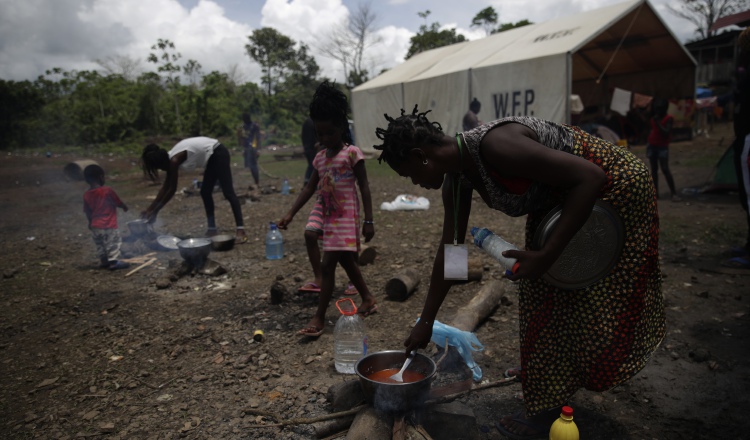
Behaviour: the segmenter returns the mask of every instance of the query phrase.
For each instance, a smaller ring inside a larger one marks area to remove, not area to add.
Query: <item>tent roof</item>
[[[745,27],[750,25],[750,9],[749,9],[742,12],[726,16],[721,17],[716,20],[710,28],[710,31],[715,31],[724,27],[735,25],[741,27]]]
[[[423,52],[358,87],[353,91],[362,91],[389,85],[421,80],[478,68],[575,52],[578,62],[574,64],[573,80],[596,79],[604,70],[609,75],[623,74],[638,71],[664,69],[682,66],[692,66],[696,63],[656,13],[647,0],[632,0],[575,15],[513,29],[476,40],[454,44]]]

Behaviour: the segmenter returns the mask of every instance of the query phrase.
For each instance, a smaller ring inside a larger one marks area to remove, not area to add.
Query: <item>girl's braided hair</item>
[[[431,110],[420,113],[416,104],[411,114],[407,115],[404,109],[401,109],[401,115],[395,119],[384,113],[389,126],[385,129],[376,128],[376,136],[383,141],[383,145],[375,145],[374,148],[382,151],[378,161],[384,161],[392,167],[397,164],[403,162],[407,157],[410,150],[421,146],[439,144],[444,136],[441,125],[437,122],[430,122],[426,116]]]
[[[329,121],[342,129],[342,138],[346,144],[353,144],[350,132],[348,128],[348,103],[346,95],[334,85],[325,80],[317,88],[309,107],[309,117],[315,121]]]

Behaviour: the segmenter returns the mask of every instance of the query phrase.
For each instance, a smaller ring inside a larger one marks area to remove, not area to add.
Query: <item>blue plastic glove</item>
[[[475,334],[471,332],[463,331],[435,320],[432,333],[431,341],[440,347],[446,349],[445,345],[447,337],[449,346],[455,347],[473,373],[473,380],[477,382],[482,379],[482,371],[478,364],[473,360],[472,351],[483,351],[484,347],[477,338]]]

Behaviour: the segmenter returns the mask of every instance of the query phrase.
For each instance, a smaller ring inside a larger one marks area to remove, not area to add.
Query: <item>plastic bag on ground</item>
[[[428,199],[424,197],[418,197],[413,195],[401,194],[396,197],[393,202],[383,202],[380,207],[381,210],[387,211],[410,210],[425,210],[429,209],[430,203]]]
[[[437,320],[434,321],[431,341],[440,347],[446,349],[446,337],[449,345],[455,347],[472,372],[473,380],[477,382],[481,380],[483,374],[480,366],[473,360],[472,351],[483,351],[484,347],[480,342],[474,333],[457,329],[457,328],[444,324]]]

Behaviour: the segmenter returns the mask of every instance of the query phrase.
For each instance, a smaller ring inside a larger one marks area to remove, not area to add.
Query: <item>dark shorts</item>
[[[669,159],[669,151],[668,147],[658,147],[647,144],[646,149],[646,157],[650,159],[652,158],[665,159]]]

